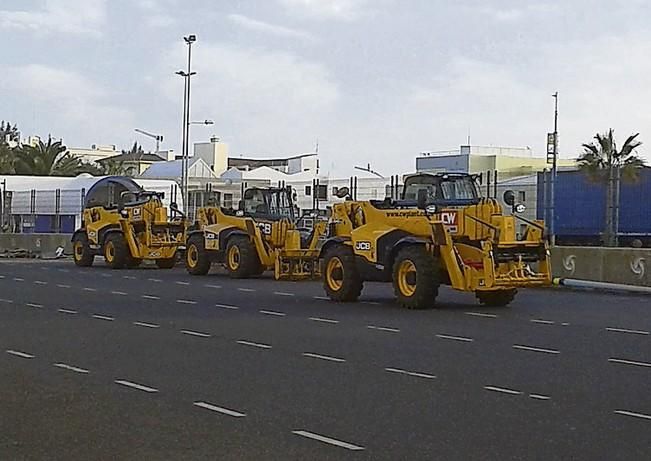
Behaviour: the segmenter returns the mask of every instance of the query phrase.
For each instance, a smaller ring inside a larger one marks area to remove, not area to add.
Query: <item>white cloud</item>
[[[363,8],[370,2],[367,0],[277,0],[289,11],[298,14],[311,16],[326,19],[335,19],[352,20],[358,17],[363,12]]]
[[[315,38],[310,34],[301,30],[297,30],[253,19],[243,15],[237,14],[229,14],[228,19],[234,23],[244,28],[251,30],[270,34],[282,37],[302,39],[305,40],[312,40]]]
[[[106,0],[85,0],[81,2],[74,0],[45,0],[44,8],[34,11],[22,11],[0,10],[0,28],[10,28],[42,33],[62,32],[60,33],[87,35],[98,37],[102,36],[102,30],[106,17]]]
[[[145,23],[148,27],[157,28],[164,28],[169,27],[176,24],[176,19],[170,15],[166,14],[157,14],[146,17]]]
[[[200,42],[193,48],[194,68],[198,74],[192,79],[192,118],[201,119],[209,118],[215,121],[214,132],[232,141],[238,152],[268,153],[302,152],[313,147],[314,141],[325,121],[331,118],[339,100],[339,90],[324,66],[284,52],[247,49],[219,43]],[[163,85],[163,90],[174,104],[180,105],[179,99],[182,93],[182,83],[179,77],[170,77]],[[163,57],[160,65],[167,66],[171,62],[183,62],[185,48],[175,47],[174,51]],[[171,76],[174,68],[168,68],[166,72]]]
[[[104,139],[113,140],[116,134],[130,132],[133,126],[133,113],[116,105],[111,101],[112,95],[106,90],[85,77],[75,72],[37,64],[6,68],[0,76],[0,87],[23,105],[33,109],[34,117],[47,119],[48,126],[43,129],[56,136],[64,136],[76,144],[83,140],[88,143],[95,142]],[[33,127],[35,130],[42,127]]]

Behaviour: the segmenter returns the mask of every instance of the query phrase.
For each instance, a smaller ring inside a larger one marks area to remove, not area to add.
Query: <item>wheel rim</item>
[[[413,296],[416,291],[416,268],[414,263],[410,260],[404,260],[399,263],[397,276],[399,289],[402,295],[409,297]],[[415,282],[412,284],[411,282]]]
[[[197,266],[198,262],[198,250],[196,246],[194,245],[190,245],[187,252],[187,262],[189,267],[193,268]]]
[[[229,249],[228,254],[228,264],[230,269],[232,270],[236,270],[239,268],[240,262],[240,251],[238,247],[237,246],[233,246]]]
[[[338,291],[342,288],[344,275],[343,272],[343,264],[338,257],[332,257],[328,262],[326,269],[326,279],[329,286],[333,291]],[[337,278],[337,272],[340,272],[341,278]]]
[[[105,257],[107,261],[107,262],[111,263],[114,261],[115,257],[115,247],[112,241],[110,241],[106,243]]]
[[[74,245],[74,256],[76,260],[80,260],[83,258],[84,250],[83,243],[79,241],[76,241]]]

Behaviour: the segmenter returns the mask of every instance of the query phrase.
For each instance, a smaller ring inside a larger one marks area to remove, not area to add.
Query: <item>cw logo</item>
[[[641,279],[645,276],[645,258],[639,257],[633,257],[630,262],[630,270]]]
[[[563,260],[563,266],[565,270],[570,272],[570,276],[574,274],[576,269],[576,256],[574,255],[567,255]]]

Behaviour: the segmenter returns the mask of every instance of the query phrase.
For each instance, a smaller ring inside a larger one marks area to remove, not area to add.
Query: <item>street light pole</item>
[[[184,77],[185,84],[184,89],[183,119],[182,122],[182,142],[181,146],[182,150],[181,176],[181,184],[183,201],[183,205],[187,210],[188,202],[188,184],[189,148],[190,126],[190,97],[191,77],[197,73],[191,71],[191,51],[192,45],[196,40],[196,35],[193,34],[182,37],[188,46],[188,52],[187,71],[177,71],[176,74]]]

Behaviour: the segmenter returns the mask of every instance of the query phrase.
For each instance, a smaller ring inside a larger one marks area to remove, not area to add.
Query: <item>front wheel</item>
[[[409,309],[424,309],[434,306],[440,282],[439,269],[435,259],[423,246],[410,246],[399,251],[393,266],[393,284],[395,294],[400,305]]]
[[[80,267],[91,267],[94,261],[94,256],[90,247],[86,233],[78,233],[73,238],[73,256],[75,264]]]
[[[517,289],[505,289],[507,290],[485,291],[477,291],[476,296],[480,303],[481,304],[490,307],[504,307],[510,304],[513,300],[517,292]]]
[[[158,259],[156,260],[156,264],[159,269],[171,269],[175,266],[176,260],[176,256],[175,256],[171,258],[164,258]]]
[[[261,269],[261,264],[256,249],[248,237],[242,236],[235,236],[230,238],[226,246],[225,265],[229,275],[233,278],[246,278],[260,273]]]
[[[111,233],[106,238],[103,246],[105,259],[108,266],[113,269],[121,269],[126,266],[130,256],[128,247],[123,235],[120,233]]]
[[[358,272],[353,251],[349,246],[338,244],[327,250],[323,262],[323,285],[328,297],[334,301],[341,302],[353,302],[357,301],[363,288],[363,282]]]
[[[205,275],[210,271],[211,262],[204,243],[204,238],[201,236],[193,236],[188,241],[185,254],[185,263],[187,272],[192,275]]]

